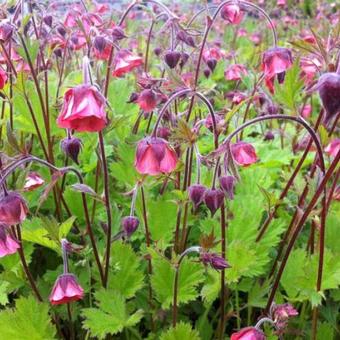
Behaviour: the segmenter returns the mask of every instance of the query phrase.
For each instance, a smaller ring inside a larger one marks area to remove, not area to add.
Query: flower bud
[[[46,15],[43,19],[44,22],[47,26],[52,27],[53,19],[52,15]]]
[[[187,62],[189,58],[190,57],[188,53],[184,52],[182,52],[181,55],[180,67],[182,68]]]
[[[318,81],[317,86],[322,103],[322,104],[326,111],[325,120],[326,124],[334,117],[340,112],[340,102],[339,98],[340,92],[340,74],[334,72],[330,73],[326,73],[321,76]]]
[[[204,69],[203,73],[206,78],[210,78],[209,77],[211,73],[211,71],[207,68],[205,69]]]
[[[189,46],[194,47],[196,46],[195,42],[192,36],[185,32],[185,31],[182,30],[177,33],[177,39],[183,42]]]
[[[223,202],[224,198],[224,194],[222,190],[218,189],[207,189],[204,195],[204,201],[206,205],[210,211],[211,212],[211,216],[215,216],[214,215],[216,212],[221,206]]]
[[[9,40],[11,38],[13,31],[13,26],[7,23],[1,23],[0,26],[0,40],[1,42],[5,42]]]
[[[228,268],[230,268],[230,266],[223,257],[220,256],[215,253],[202,252],[200,255],[200,260],[204,263],[202,264],[208,265],[208,264],[213,268],[217,270],[222,270]]]
[[[126,34],[125,36],[123,29],[121,27],[117,26],[112,29],[112,35],[115,40],[121,40],[125,38],[126,38]]]
[[[196,210],[202,202],[203,202],[205,193],[207,189],[205,186],[198,184],[193,184],[195,185],[191,185],[188,189],[188,192],[189,198],[192,202],[194,206],[194,210]]]
[[[107,44],[106,39],[102,36],[96,36],[94,40],[94,42],[93,44],[95,48],[96,49],[100,52],[102,52],[104,51]]]
[[[234,198],[234,191],[236,179],[232,176],[222,176],[224,177],[220,177],[219,182],[220,182],[220,186],[223,191],[225,195],[228,199],[233,200]]]
[[[58,26],[57,28],[57,32],[62,36],[64,37],[66,35],[66,31],[64,27],[62,26]]]
[[[57,58],[61,58],[62,56],[62,49],[60,48],[56,48],[53,52]]]
[[[165,63],[172,69],[175,68],[179,61],[181,56],[181,53],[176,51],[169,51],[165,54],[164,59]]]
[[[154,53],[156,56],[160,56],[161,52],[162,54],[162,49],[159,47],[157,47],[154,49]]]
[[[264,140],[265,141],[269,141],[274,140],[275,137],[272,131],[268,131],[265,133]]]
[[[213,58],[209,58],[206,62],[207,65],[211,71],[212,72],[213,72],[217,64],[217,59]]]
[[[124,232],[127,237],[130,237],[137,229],[139,225],[139,220],[137,217],[133,216],[127,216],[122,219],[122,225]]]
[[[70,158],[77,164],[79,164],[78,160],[78,156],[82,146],[81,140],[77,138],[73,137],[69,137],[71,138],[66,138],[61,141],[61,148],[66,155],[66,156]]]
[[[0,202],[0,223],[8,225],[13,225],[18,224],[24,221],[28,212],[28,208],[26,203],[23,197],[19,193],[15,192],[10,192],[6,195],[1,197]]]
[[[159,127],[157,131],[158,131],[158,136],[163,139],[168,140],[171,134],[171,132],[169,128],[165,127]]]
[[[128,101],[126,102],[129,103],[133,103],[137,102],[139,96],[138,93],[134,92],[132,92],[130,96]]]

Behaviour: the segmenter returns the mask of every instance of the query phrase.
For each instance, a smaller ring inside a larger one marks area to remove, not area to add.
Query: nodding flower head
[[[277,329],[281,330],[285,328],[287,326],[289,318],[292,317],[297,316],[298,314],[297,310],[290,304],[288,303],[284,303],[286,304],[278,304],[280,305],[273,304],[273,305],[270,310],[271,314],[271,316],[277,328]]]
[[[127,73],[140,66],[143,64],[143,59],[140,57],[132,54],[129,50],[125,49],[121,49],[123,50],[118,51],[114,59],[114,63],[112,75],[116,77],[121,77]]]
[[[82,144],[80,139],[72,136],[73,137],[68,137],[62,140],[61,143],[61,148],[67,157],[71,158],[76,164],[79,164],[78,160],[78,156],[82,147]]]
[[[83,298],[84,293],[83,289],[79,284],[75,275],[68,273],[59,276],[56,281],[49,297],[51,304],[56,305],[63,304],[79,300]]]
[[[0,90],[4,88],[5,84],[6,84],[8,79],[7,74],[3,69],[4,68],[0,67]]]
[[[34,172],[30,172],[27,176],[25,180],[24,190],[29,191],[35,190],[37,188],[41,186],[46,182],[44,180],[38,173]]]
[[[220,186],[223,191],[225,195],[228,199],[233,200],[234,198],[234,191],[236,180],[236,178],[232,176],[228,175],[230,176],[223,176],[219,178]]]
[[[164,58],[165,63],[172,69],[176,67],[181,57],[181,53],[176,51],[169,51],[165,53]]]
[[[207,189],[206,187],[200,184],[193,184],[195,185],[191,185],[188,189],[188,194],[189,198],[192,202],[194,206],[194,210],[196,210],[202,202],[203,202],[205,193]]]
[[[139,225],[139,220],[137,217],[133,216],[127,216],[123,218],[121,223],[122,223],[123,230],[126,236],[129,237],[136,231]]]
[[[4,43],[5,42],[6,42],[11,38],[13,31],[13,26],[10,24],[6,22],[4,22],[0,24],[0,41]]]
[[[18,224],[24,221],[26,217],[28,212],[28,208],[25,200],[19,193],[15,192],[9,192],[8,194],[1,197],[0,200],[0,223],[8,225],[13,225]]]
[[[139,106],[143,111],[147,113],[153,111],[155,108],[157,104],[157,94],[151,89],[145,89],[138,95],[137,102]]]
[[[204,195],[204,201],[206,205],[210,211],[212,216],[213,216],[216,212],[221,206],[223,202],[224,198],[224,194],[222,190],[218,189],[207,189]]]
[[[234,159],[238,164],[244,166],[248,166],[256,162],[257,161],[257,157],[255,149],[251,144],[241,141],[231,145],[231,152]]]
[[[329,143],[325,149],[325,153],[326,151],[330,156],[335,157],[340,150],[340,138],[336,138]]]
[[[326,73],[321,76],[318,81],[317,86],[322,103],[322,104],[326,111],[325,119],[325,123],[327,123],[340,112],[340,102],[339,98],[340,94],[340,74],[333,72],[329,73]]]
[[[244,65],[240,64],[233,64],[228,67],[225,72],[225,78],[228,80],[240,80],[245,76],[246,76],[248,72]]]
[[[107,123],[105,108],[105,100],[96,87],[88,84],[82,84],[84,85],[79,85],[70,89],[65,93],[63,107],[58,117],[57,122],[60,128],[64,128],[73,129],[79,132],[97,132],[103,130]]]
[[[230,266],[223,257],[220,256],[215,253],[204,252],[203,250],[200,255],[200,260],[201,260],[203,264],[208,265],[208,264],[213,268],[217,270],[222,270],[228,268],[230,268]]]
[[[17,240],[16,240],[7,232],[5,224],[0,223],[0,258],[14,253],[20,248],[20,246]]]
[[[277,76],[278,82],[283,83],[285,76],[286,70],[290,68],[293,64],[293,60],[291,52],[289,49],[281,47],[275,47],[271,48],[264,52],[262,59],[262,68],[264,72],[265,76],[266,84],[271,92],[274,93],[274,77]]]
[[[176,153],[173,148],[169,145],[167,141],[161,138],[155,137],[149,137],[142,140],[138,143],[135,161],[135,166],[137,171],[141,174],[145,174],[153,176],[172,172],[176,168],[177,162],[177,157]]]
[[[247,328],[243,328],[239,331],[231,335],[231,340],[265,340],[266,338],[264,334],[261,330],[259,330],[254,327],[245,327]]]
[[[244,14],[241,10],[239,6],[236,4],[228,4],[224,6],[223,6],[221,10],[221,17],[229,23],[234,25],[238,24],[242,21]]]

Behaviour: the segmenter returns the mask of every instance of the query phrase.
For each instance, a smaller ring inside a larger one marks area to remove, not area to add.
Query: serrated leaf
[[[153,260],[153,268],[154,272],[151,278],[151,283],[156,295],[157,300],[161,303],[163,309],[169,308],[172,303],[173,295],[173,287],[175,274],[175,270],[171,263],[165,259],[161,258],[158,258]],[[184,260],[180,267],[178,285],[178,303],[186,303],[195,299],[198,297],[197,287],[204,279],[204,271],[203,266],[199,263],[194,263],[190,260]]]
[[[48,305],[45,303],[40,303],[33,297],[31,296],[27,298],[22,297],[16,301],[16,309],[7,309],[4,311],[0,312],[0,333],[2,339],[11,340],[46,340],[55,339],[55,327],[52,325],[50,317],[48,313]]]
[[[60,224],[59,229],[59,239],[65,238],[68,234],[72,227],[74,222],[75,222],[76,218],[75,216],[71,216],[71,217],[67,219],[67,220]]]
[[[109,287],[110,287],[126,298],[130,298],[134,296],[137,291],[143,286],[144,275],[140,268],[140,260],[133,250],[130,245],[120,242],[116,242],[112,245],[111,252],[111,267],[114,268],[109,278]]]
[[[165,332],[160,336],[160,340],[200,340],[200,337],[197,331],[193,329],[192,328],[190,324],[179,322],[176,326],[175,328],[171,328]]]
[[[9,282],[3,281],[1,281],[0,284],[0,305],[6,305],[8,302],[8,292]]]
[[[141,319],[143,315],[143,311],[138,310],[130,315],[128,313],[125,298],[118,293],[112,290],[105,290],[103,289],[95,293],[96,304],[98,308],[86,308],[82,310],[82,314],[85,319],[83,323],[84,328],[90,330],[92,336],[96,336],[100,339],[104,339],[109,334],[116,334],[121,332],[126,327],[131,327],[137,324]]]

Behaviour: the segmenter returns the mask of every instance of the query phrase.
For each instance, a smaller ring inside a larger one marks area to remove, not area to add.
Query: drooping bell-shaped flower
[[[156,137],[147,137],[139,142],[137,148],[135,160],[135,166],[137,171],[141,174],[145,174],[153,176],[172,172],[176,168],[177,162],[177,157],[176,153],[166,140]]]
[[[0,198],[0,223],[8,225],[13,225],[18,224],[24,221],[26,217],[28,212],[28,208],[25,200],[19,193],[15,192],[10,192]]]
[[[2,22],[1,24],[0,22],[0,41],[4,43],[5,42],[6,42],[11,38],[13,31],[13,27],[10,23],[6,22]]]
[[[24,190],[29,191],[35,190],[37,188],[41,186],[46,182],[44,180],[38,173],[34,172],[30,172],[25,179]]]
[[[244,14],[241,10],[239,6],[236,4],[226,4],[228,5],[224,5],[221,10],[221,17],[229,23],[234,25],[238,24],[242,21]]]
[[[66,138],[62,140],[60,145],[62,150],[65,154],[66,156],[70,158],[77,164],[79,164],[78,160],[78,156],[82,147],[82,144],[80,139],[72,136]]]
[[[124,233],[127,237],[130,237],[137,229],[139,225],[139,220],[137,217],[133,216],[127,216],[123,218],[121,223]]]
[[[330,156],[335,157],[340,150],[340,138],[336,138],[329,143],[325,149],[325,153],[326,151]]]
[[[194,210],[196,210],[202,202],[203,202],[205,193],[207,189],[206,187],[200,184],[192,184],[188,189],[188,194],[189,198],[192,202],[194,206]]]
[[[155,108],[157,104],[157,94],[151,89],[144,89],[139,95],[137,101],[137,102],[139,106],[143,111],[147,113],[153,111]]]
[[[143,59],[139,56],[133,55],[130,51],[126,49],[121,49],[123,50],[118,51],[114,59],[114,63],[112,75],[116,77],[122,77],[122,76],[143,64]]]
[[[207,189],[204,196],[204,201],[206,205],[210,211],[212,216],[213,216],[216,212],[221,206],[223,202],[224,198],[224,194],[222,190],[218,189]]]
[[[246,327],[237,332],[232,334],[231,336],[231,340],[265,340],[266,338],[264,334],[261,330],[259,330],[254,327]]]
[[[317,86],[322,103],[322,104],[326,111],[325,122],[327,123],[340,112],[340,74],[333,72],[329,72],[331,73],[326,73],[321,76],[318,81]]]
[[[240,64],[232,64],[234,65],[230,65],[225,71],[225,76],[226,80],[240,80],[245,76],[246,76],[248,72],[244,65]]]
[[[257,161],[257,157],[255,149],[251,144],[241,141],[231,145],[231,152],[234,159],[238,164],[244,166],[248,166],[256,162]]]
[[[7,78],[8,80],[7,73],[2,69],[4,68],[0,67],[0,90],[4,88],[4,87],[7,82]]]
[[[56,305],[67,303],[79,300],[83,298],[84,293],[83,288],[78,284],[76,276],[70,273],[64,273],[58,277],[55,283],[51,293],[49,297],[51,304]]]
[[[1,223],[0,226],[0,258],[14,253],[20,248],[20,246],[17,240],[16,240],[8,233],[6,229],[6,225]]]
[[[223,191],[225,195],[228,199],[233,200],[234,198],[234,191],[236,180],[237,179],[233,176],[227,175],[229,176],[223,176],[219,178],[220,186],[220,187]]]
[[[270,308],[271,315],[277,329],[281,330],[285,328],[286,328],[287,324],[288,324],[289,318],[296,316],[299,314],[297,310],[290,304],[288,303],[284,303],[286,304],[281,304],[277,305],[275,304]]]
[[[293,64],[293,60],[291,52],[289,49],[281,47],[275,47],[269,49],[265,51],[262,57],[262,68],[264,72],[266,84],[269,89],[273,94],[274,90],[274,79],[276,75],[279,83],[283,83],[285,76],[286,70],[290,68]]]
[[[169,51],[165,53],[164,58],[165,63],[172,69],[176,67],[181,57],[181,53],[177,51]]]
[[[84,85],[79,85],[70,89],[65,93],[63,107],[57,119],[58,126],[62,128],[66,128],[75,130],[79,132],[97,132],[103,130],[107,123],[105,108],[105,99],[99,92],[96,87],[88,84],[82,84]]]

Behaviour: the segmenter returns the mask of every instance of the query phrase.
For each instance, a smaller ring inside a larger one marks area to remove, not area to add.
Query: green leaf
[[[109,287],[113,288],[121,295],[126,298],[130,298],[134,296],[137,291],[143,286],[144,275],[140,268],[140,260],[133,250],[130,245],[120,242],[116,242],[112,245],[111,254],[111,265],[114,269],[109,278]]]
[[[0,305],[6,305],[8,302],[8,293],[9,282],[3,281],[1,281],[0,286]]]
[[[33,297],[31,296],[27,298],[22,297],[16,301],[16,309],[7,309],[4,311],[0,312],[0,333],[2,339],[11,340],[44,340],[55,339],[55,327],[52,325],[50,317],[48,313],[48,305],[45,303],[40,303]]]
[[[176,326],[175,328],[171,328],[160,336],[160,340],[199,340],[200,338],[198,332],[192,328],[190,324],[179,322]]]
[[[71,216],[71,217],[62,223],[60,224],[59,229],[59,239],[61,239],[67,237],[68,234],[71,229],[74,222],[75,222],[76,218],[75,216]]]
[[[130,315],[127,310],[127,306],[124,297],[115,291],[103,289],[95,293],[96,304],[99,308],[87,308],[82,310],[82,314],[85,319],[83,323],[84,328],[90,330],[92,336],[95,336],[103,340],[107,334],[116,334],[121,332],[126,327],[131,327],[137,324],[141,320],[143,313],[140,309]]]
[[[169,308],[172,303],[173,297],[173,287],[175,274],[175,270],[169,261],[160,257],[153,260],[153,274],[151,278],[151,282],[152,286],[155,291],[157,300],[161,303],[163,309]],[[194,263],[190,260],[186,259],[180,264],[178,286],[178,304],[182,303],[186,303],[190,301],[195,300],[198,296],[197,286],[204,280],[204,270],[202,265],[198,263]]]

